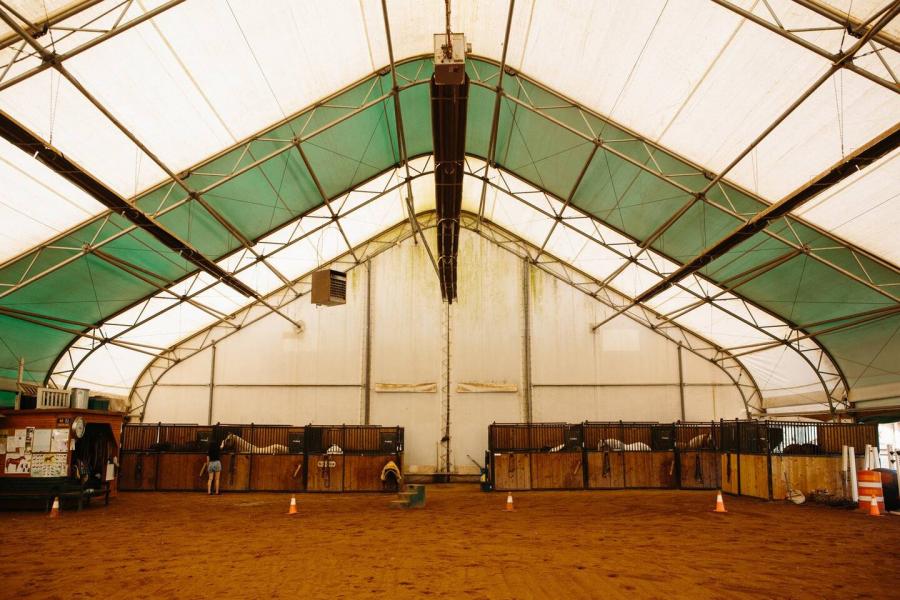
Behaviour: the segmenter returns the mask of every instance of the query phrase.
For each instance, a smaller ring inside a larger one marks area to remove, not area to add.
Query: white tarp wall
[[[306,296],[287,306],[288,315],[305,323],[303,333],[273,314],[216,343],[212,396],[212,422],[356,424],[366,421],[366,319],[370,315],[372,393],[368,405],[369,423],[405,426],[405,467],[408,472],[432,473],[444,467],[441,442],[449,413],[450,471],[465,474],[477,471],[469,456],[482,462],[487,443],[487,426],[492,422],[523,422],[531,410],[534,421],[637,420],[705,420],[745,416],[740,394],[720,369],[683,350],[684,416],[681,412],[678,346],[626,317],[617,318],[593,334],[590,326],[602,320],[609,310],[582,292],[535,268],[527,269],[520,258],[473,232],[461,231],[459,299],[449,310],[449,323],[435,275],[423,246],[409,239],[372,259],[370,267],[350,270],[347,305],[327,308],[314,307]],[[144,421],[206,423],[209,415],[212,350],[204,350],[168,371],[150,393]],[[529,336],[532,391],[529,408],[526,372],[526,346]]]

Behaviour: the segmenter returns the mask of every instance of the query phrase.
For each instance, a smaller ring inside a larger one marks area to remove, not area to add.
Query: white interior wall
[[[441,298],[438,282],[424,246],[409,239],[400,246],[376,257],[372,263],[372,384],[433,384],[439,390],[441,379]],[[399,425],[405,427],[404,469],[413,472],[435,472],[437,468],[437,446],[441,437],[441,406],[439,393],[388,393],[372,392],[370,422],[380,424]],[[433,250],[436,246],[433,231],[429,231],[428,243]]]
[[[374,257],[369,272],[364,266],[350,271],[347,305],[318,309],[305,296],[287,307],[288,314],[306,324],[301,334],[287,321],[273,314],[217,342],[213,422],[356,424],[365,420],[366,277],[371,276],[371,368],[370,423],[405,426],[405,469],[410,472],[434,473],[439,468],[446,393],[444,353],[447,333],[438,283],[424,247],[409,240]],[[641,421],[671,421],[681,418],[677,345],[625,317],[614,319],[593,334],[589,328],[610,313],[607,307],[543,271],[531,267],[527,272],[531,345],[532,412],[534,421],[636,420]],[[487,426],[493,422],[520,422],[526,419],[524,282],[525,268],[521,259],[478,235],[464,230],[460,239],[459,299],[450,309],[450,439],[451,471],[464,473],[476,470],[468,457],[481,461],[487,446]],[[207,422],[211,352],[207,350],[173,367],[150,393],[145,421]],[[744,408],[738,391],[718,368],[683,350],[685,416],[689,421],[741,417]],[[432,392],[378,391],[387,385],[433,384]],[[485,393],[485,385],[514,386],[515,391]],[[475,384],[477,392],[459,392],[459,384]],[[429,244],[435,249],[434,235],[429,231]]]
[[[450,322],[451,356],[450,384],[451,462],[458,472],[478,473],[478,469],[468,457],[483,463],[487,442],[488,425],[494,422],[523,422],[526,418],[523,401],[524,330],[523,263],[517,256],[465,230],[460,238],[459,250],[458,301],[452,305]],[[458,392],[459,383],[480,386],[495,384],[516,386],[514,392]]]

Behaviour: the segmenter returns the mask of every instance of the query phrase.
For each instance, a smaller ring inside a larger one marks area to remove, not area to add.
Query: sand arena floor
[[[233,494],[216,497],[186,493],[123,493],[108,506],[94,505],[81,513],[67,512],[56,521],[39,512],[0,512],[0,598],[413,598],[432,597],[499,598],[900,598],[896,577],[900,548],[900,517],[873,518],[845,510],[726,497],[727,515],[712,514],[715,493],[654,491],[570,492],[535,492],[515,494],[516,513],[503,513],[505,493],[484,494],[471,485],[428,486],[428,505],[424,510],[389,510],[390,496],[373,494],[299,495],[300,516],[287,517],[288,494]]]

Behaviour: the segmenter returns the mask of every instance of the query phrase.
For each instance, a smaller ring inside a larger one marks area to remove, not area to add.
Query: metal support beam
[[[681,333],[677,337],[662,328],[653,329],[657,333],[673,343],[687,343],[685,349],[720,368],[738,390],[748,411],[760,412],[762,397],[752,375],[737,361],[729,362],[728,353],[711,342],[686,331],[678,326],[672,326],[669,331]],[[132,407],[134,411],[146,409],[146,402],[157,381],[175,364],[192,357],[210,346],[212,332],[217,331],[222,334],[217,341],[236,333],[238,329],[220,330],[213,324],[200,333],[192,334],[191,338],[202,338],[206,340],[197,347],[185,348],[183,352],[178,350],[187,340],[180,342],[171,347],[155,361],[148,365],[135,383],[130,394],[132,401],[142,401]],[[476,223],[477,215],[464,213],[463,226],[524,259],[530,256],[527,252],[519,253],[504,241],[510,235],[494,224],[479,228]],[[560,273],[552,271],[546,263],[535,267],[575,287],[600,302],[609,305],[608,301],[592,293],[577,281],[562,277]],[[379,250],[369,255],[369,259],[379,252],[415,235],[414,228],[403,229],[399,235],[389,232],[385,235],[396,240],[390,245],[379,244]],[[432,211],[419,217],[424,223],[419,229],[434,227],[434,215]],[[628,318],[652,329],[651,321],[628,313]],[[243,328],[265,317],[267,313],[254,313],[253,319],[242,323]],[[578,277],[586,281],[590,280],[590,276],[579,272]],[[692,345],[691,340],[700,340],[702,348]],[[501,236],[500,240],[490,237],[492,231]],[[156,366],[158,361],[166,361],[165,366]],[[253,303],[241,311],[249,311]],[[528,245],[520,240],[516,244]],[[651,316],[653,311],[644,309]]]
[[[435,273],[440,281],[440,270],[433,253],[415,217],[415,211],[409,161],[403,124],[400,96],[400,90],[398,84],[388,12],[386,0],[381,1],[389,60],[389,64],[392,81],[392,90],[395,118],[397,130],[398,146],[400,161],[406,172],[407,196],[405,201],[408,218],[411,226],[420,239],[433,266]]]
[[[0,136],[29,155],[33,156],[53,171],[83,190],[93,198],[114,212],[122,215],[141,229],[147,232],[163,245],[177,253],[189,262],[218,280],[223,281],[245,296],[253,296],[253,290],[232,277],[217,265],[187,243],[171,233],[134,205],[129,203],[85,172],[55,149],[48,146],[41,140],[0,111]]]
[[[217,347],[214,341],[211,346],[210,372],[209,391],[208,414],[208,426],[213,424],[212,418],[214,405],[215,383],[216,357],[216,353]]]
[[[682,353],[682,345],[680,342],[677,347],[677,360],[679,381],[678,382],[679,388],[681,421],[686,421],[685,398],[685,388]]]
[[[365,262],[366,270],[366,302],[365,331],[364,380],[364,396],[363,413],[361,422],[366,425],[370,424],[372,389],[372,275],[373,271],[370,259]]]
[[[489,171],[495,164],[501,98],[504,93],[503,86],[503,81],[506,65],[507,53],[515,5],[515,0],[510,0],[507,21],[498,73],[498,82],[495,91],[496,93],[491,125],[491,130],[489,139],[487,161],[485,168],[485,178],[487,178]],[[486,197],[486,186],[483,185],[479,204],[478,213],[479,225],[483,217]]]
[[[846,29],[851,36],[858,38],[866,33],[872,21],[880,16],[892,4],[888,3],[863,23],[850,15],[841,13],[815,0],[793,0],[793,2],[806,8],[832,21],[838,25]],[[878,32],[871,39],[895,51],[900,53],[900,45],[890,35]]]
[[[531,423],[533,419],[532,352],[531,347],[532,340],[531,323],[531,288],[530,284],[531,268],[529,259],[522,259],[522,291],[523,313],[523,403],[524,407],[523,414],[526,423]]]
[[[843,56],[840,54],[834,54],[798,35],[777,23],[773,23],[739,6],[728,0],[711,0],[726,9],[816,54],[833,62],[838,60]],[[858,66],[848,60],[840,65],[840,66],[896,93],[900,92],[900,85],[895,81],[890,81],[879,76],[864,68]],[[870,28],[862,34],[869,39],[880,39],[883,43],[887,40],[877,32],[873,35]],[[807,7],[812,3],[795,0],[794,1]],[[897,51],[896,45],[891,43],[892,50]],[[856,33],[849,31],[855,37],[862,37]],[[846,27],[846,21],[840,25]]]
[[[780,201],[773,204],[754,216],[702,252],[694,258],[637,297],[634,302],[642,303],[655,296],[686,276],[703,268],[714,260],[767,227],[772,221],[789,214],[812,198],[897,148],[900,144],[900,124],[885,135],[846,158],[816,179]]]
[[[60,369],[59,363],[69,351],[69,347],[61,353],[54,362],[55,366],[50,377],[60,373],[66,376],[66,386],[81,365],[100,346],[96,346],[84,355],[69,369]],[[147,323],[152,319],[174,308],[177,304],[173,303],[162,308],[151,314],[147,315],[141,311],[141,317],[129,326],[116,332],[110,339],[116,339]],[[326,221],[296,237],[292,236],[287,242],[281,244],[267,255],[270,258],[317,233],[329,225]],[[407,183],[405,181],[387,187],[379,193],[353,207],[346,211],[343,217],[347,217],[369,205],[385,195],[394,191]],[[193,290],[185,296],[189,298],[196,298],[213,288],[217,281]],[[251,261],[235,269],[234,276],[257,265],[259,261]],[[235,323],[233,327],[239,328],[242,324],[234,321],[232,314],[217,321],[220,323]],[[414,178],[430,175],[430,171],[414,174]],[[300,324],[292,322],[296,326],[300,328]]]
[[[796,351],[815,373],[831,403],[843,401],[844,395],[836,399],[832,398],[832,391],[826,381],[826,376],[832,374],[823,369],[821,356],[813,360],[807,354],[809,350],[795,348],[787,341],[783,340],[768,330],[749,320],[743,315],[717,304],[716,308],[725,314],[750,327],[757,329],[780,345],[784,345]],[[631,319],[633,310],[648,311],[648,306],[638,303],[616,290],[615,295],[626,300],[624,304],[610,301],[606,303],[616,313],[604,321],[604,323],[621,314]],[[624,260],[631,260],[631,258],[613,245],[608,245],[579,229],[570,225],[564,219],[560,222],[575,234],[585,237],[611,251]],[[555,215],[528,203],[511,190],[501,188],[492,182],[485,182],[489,185],[496,187],[521,203],[526,204],[529,208],[546,217],[552,219]],[[817,345],[815,350],[827,358],[827,363],[832,367],[844,390],[848,389],[848,384],[833,359],[823,347]],[[653,321],[648,323],[649,327],[658,331],[672,319],[654,312]],[[686,293],[697,298],[700,304],[712,301],[694,290],[679,283],[675,283],[679,288]],[[600,288],[593,295],[598,298],[601,293],[609,295],[610,285],[605,282],[599,282]],[[638,267],[657,276],[663,275],[653,270],[643,261],[633,263]],[[781,317],[754,305],[754,308],[783,321]],[[711,346],[720,350],[720,347],[710,342]],[[589,214],[584,217],[593,218]],[[623,232],[616,232],[626,236]],[[740,283],[747,283],[746,279]]]

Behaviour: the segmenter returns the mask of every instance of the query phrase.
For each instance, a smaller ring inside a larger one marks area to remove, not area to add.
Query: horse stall
[[[117,490],[115,472],[120,460],[120,443],[124,419],[122,413],[105,411],[69,408],[47,409],[0,410],[0,462],[3,466],[0,476],[0,498],[6,503],[21,505],[38,502],[48,508],[54,497],[59,497],[63,503],[70,499],[80,506],[94,496],[115,497]]]
[[[530,452],[530,426],[526,424],[495,424],[489,425],[488,462],[488,467],[493,489],[505,491],[527,490],[531,489]]]
[[[390,491],[386,481],[382,480],[382,472],[392,462],[401,473],[404,430],[398,426],[350,425],[329,426],[325,425],[310,425],[305,428],[305,440],[307,459],[307,468],[305,476],[306,491],[313,492]]]
[[[718,489],[721,484],[721,460],[719,451],[720,433],[719,423],[709,423],[678,423],[674,425],[677,461],[678,485],[679,489]]]
[[[207,475],[204,468],[210,443],[214,436],[221,447],[222,472],[220,476],[220,488],[224,491],[301,491],[304,461],[304,428],[278,425],[224,425],[210,426],[167,424],[130,424],[125,426],[119,488],[125,490],[201,491],[206,489]]]
[[[854,446],[858,470],[862,467],[864,450],[867,444],[877,446],[877,425],[864,424],[775,421],[737,421],[721,423],[720,446],[723,491],[733,494],[779,500],[787,498],[791,490],[807,495],[816,492],[849,498],[850,491],[841,471],[843,446]]]
[[[490,472],[494,489],[500,490],[555,489],[583,489],[585,485],[583,457],[583,425],[560,423],[504,424],[493,423],[489,428]]]
[[[643,488],[670,488],[676,485],[674,430],[673,426],[654,423],[589,423],[584,423],[585,457],[587,476],[587,488],[592,489]]]

